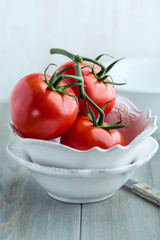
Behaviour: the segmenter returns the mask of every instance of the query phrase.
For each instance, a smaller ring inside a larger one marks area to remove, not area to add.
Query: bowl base
[[[107,199],[111,197],[116,193],[114,191],[113,193],[103,196],[104,197],[90,198],[81,199],[73,198],[68,198],[64,197],[48,192],[47,192],[50,197],[60,201],[62,202],[71,203],[81,204],[84,203],[82,204],[88,203],[92,203],[102,201]]]

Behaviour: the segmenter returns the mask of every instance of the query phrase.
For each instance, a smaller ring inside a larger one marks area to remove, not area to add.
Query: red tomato
[[[34,138],[39,139],[50,139],[58,137],[65,133],[71,126],[76,118],[78,113],[78,107],[76,102],[74,98],[48,89],[48,86],[44,78],[44,74],[40,73],[35,73],[26,76],[20,80],[14,88],[11,95],[10,102],[10,107],[11,117],[14,125],[24,137]],[[65,91],[73,95],[75,95],[72,89],[66,89]],[[60,85],[66,85],[62,81]]]
[[[79,116],[75,121],[72,126],[61,138],[61,143],[70,147],[80,150],[87,150],[97,146],[103,149],[107,149],[115,145],[119,144],[123,146],[125,146],[125,141],[121,133],[117,130],[116,129],[112,130],[105,130],[101,128],[94,126],[87,116]],[[106,124],[108,123],[103,123]]]
[[[105,103],[109,101],[113,101],[109,103],[108,103],[104,111],[106,115],[112,109],[115,103],[116,95],[115,89],[113,85],[101,82],[98,81],[92,72],[91,68],[89,67],[85,67],[87,68],[82,69],[82,73],[84,81],[84,88],[87,95],[101,108],[102,108]],[[79,115],[85,115],[85,108],[84,99],[83,101],[79,101],[79,106],[80,110]],[[62,71],[61,70],[74,65],[75,64],[71,61],[64,64],[58,68],[58,71]],[[76,75],[75,71],[75,67],[74,67],[65,71],[63,74]],[[65,79],[64,81],[68,84],[75,83],[76,80],[70,79]],[[79,91],[78,87],[73,88],[79,100],[79,95]],[[91,107],[97,117],[98,113],[96,109],[94,108],[89,104],[90,108]],[[89,65],[94,66],[91,64],[89,64],[85,62],[81,62],[81,67],[86,66],[84,65]],[[97,67],[96,68],[97,72],[99,72],[101,68]],[[110,79],[105,79],[108,80]]]

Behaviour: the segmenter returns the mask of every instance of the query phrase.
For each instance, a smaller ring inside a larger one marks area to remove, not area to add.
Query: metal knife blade
[[[158,206],[160,206],[160,190],[158,190],[145,183],[140,183],[131,179],[129,179],[124,186],[126,188],[130,190],[137,195],[157,205]]]

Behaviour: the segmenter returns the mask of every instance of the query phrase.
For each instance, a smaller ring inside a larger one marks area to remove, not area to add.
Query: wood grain
[[[6,146],[10,138],[9,131],[7,125],[10,119],[9,115],[8,104],[1,103],[0,106],[0,240],[53,240],[120,240],[144,240],[159,240],[160,232],[160,208],[135,195],[123,188],[116,193],[113,197],[107,200],[97,203],[78,205],[80,204],[69,204],[60,202],[49,197],[46,193],[36,182],[27,170],[19,165],[9,157],[6,152]],[[160,190],[160,180],[159,176],[160,164],[160,150],[149,163],[138,169],[133,174],[133,180],[145,182]]]
[[[99,239],[104,240],[120,240],[118,239],[129,240],[142,239],[149,240],[154,239],[158,240],[160,235],[160,208],[153,204],[135,195],[131,192],[123,188],[116,193],[113,197],[105,201],[98,203],[91,204],[87,204],[83,205],[82,210],[82,239],[85,240],[90,239],[95,240]],[[151,161],[147,164],[137,170],[133,174],[132,178],[138,181],[140,180],[144,182],[149,183],[160,189],[160,181],[159,176],[160,164],[159,162],[160,150]]]
[[[50,198],[42,188],[37,184],[28,171],[9,158],[6,152],[6,148],[9,138],[10,138],[7,125],[9,118],[8,104],[0,104],[0,240],[8,240],[12,239],[17,240],[27,240],[36,239],[41,240],[56,239],[54,240],[62,239],[66,240],[79,239],[80,233],[79,233],[81,205],[63,203]]]

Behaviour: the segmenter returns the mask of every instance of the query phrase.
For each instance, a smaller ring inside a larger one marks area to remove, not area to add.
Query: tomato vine
[[[53,76],[54,80],[53,82],[53,86],[58,86],[59,82],[63,79],[67,78],[71,78],[76,80],[76,83],[73,85],[79,87],[79,95],[81,100],[85,100],[86,104],[86,107],[85,107],[87,115],[95,126],[108,130],[111,129],[122,128],[128,126],[128,124],[126,125],[118,125],[122,122],[122,118],[120,113],[120,121],[115,123],[111,124],[104,125],[104,117],[105,119],[104,109],[107,103],[101,108],[90,98],[89,97],[86,93],[84,89],[84,82],[81,70],[81,65],[80,65],[83,61],[87,61],[93,63],[93,67],[88,66],[92,68],[93,73],[99,81],[103,81],[107,83],[115,85],[120,85],[125,84],[127,83],[116,83],[112,81],[111,82],[106,80],[105,79],[109,76],[108,73],[111,69],[117,62],[121,60],[122,59],[119,59],[115,61],[107,67],[106,67],[101,63],[98,61],[103,55],[104,54],[99,55],[95,60],[90,58],[84,57],[77,55],[71,53],[63,49],[55,48],[53,48],[49,50],[51,54],[58,54],[63,55],[71,59],[74,63],[75,70],[76,72],[76,76],[68,75],[62,75],[62,74],[66,69],[54,75]],[[99,113],[97,120],[92,110],[88,105],[87,103],[90,103]],[[97,73],[96,74],[95,68],[96,64],[97,65],[102,69]],[[56,77],[58,74],[58,78]],[[68,86],[71,87],[71,85]]]

